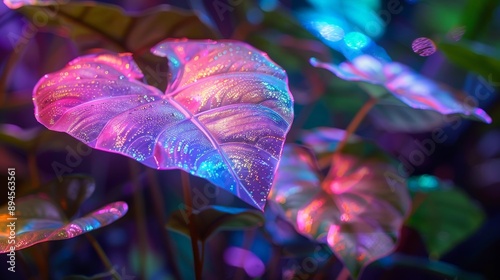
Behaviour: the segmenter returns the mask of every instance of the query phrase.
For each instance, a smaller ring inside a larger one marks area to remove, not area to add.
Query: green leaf
[[[156,57],[149,52],[150,48],[166,38],[182,38],[187,37],[192,39],[215,38],[215,34],[199,20],[195,14],[165,5],[136,14],[128,14],[118,6],[100,3],[83,2],[44,6],[24,6],[18,9],[29,20],[34,21],[39,20],[40,16],[47,18],[46,28],[58,34],[72,38],[82,52],[97,48],[101,48],[118,52],[129,52],[134,54],[134,58],[142,69],[149,84],[162,89],[166,87],[167,79],[167,64],[164,58]]]
[[[483,34],[487,29],[495,13],[497,6],[500,2],[499,0],[467,0],[464,8],[461,22],[464,24],[466,32],[464,35],[464,38],[473,39]]]
[[[262,212],[257,210],[240,208],[235,208],[220,206],[210,206],[199,210],[193,210],[193,215],[195,215],[196,228],[198,231],[199,236],[202,241],[208,240],[212,235],[220,231],[229,230],[244,230],[262,226],[264,223],[264,217]],[[190,236],[189,231],[189,218],[185,210],[176,210],[171,216],[166,226],[170,229],[176,231],[185,235]]]
[[[442,42],[438,44],[439,48],[452,63],[467,70],[472,71],[482,76],[491,80],[491,78],[500,76],[500,53],[491,47],[475,42],[463,40],[459,42]]]
[[[408,180],[409,189],[414,193],[414,205],[416,208],[413,213],[407,221],[407,225],[419,231],[423,238],[431,257],[436,259],[441,257],[445,253],[476,231],[481,225],[485,218],[483,211],[461,190],[444,184],[434,177],[429,175],[424,175],[419,177],[415,177]]]

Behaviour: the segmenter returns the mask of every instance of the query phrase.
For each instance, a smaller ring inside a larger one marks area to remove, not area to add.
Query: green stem
[[[114,279],[121,280],[121,279],[120,275],[116,272],[111,263],[109,259],[104,251],[95,238],[90,234],[85,234],[85,235],[94,249],[98,255],[100,259],[106,268],[106,269],[112,273]]]
[[[189,228],[190,235],[193,254],[195,273],[196,280],[202,280],[202,273],[203,265],[200,258],[200,251],[198,243],[199,239],[197,229],[196,216],[192,214],[193,206],[190,183],[189,181],[189,177],[187,173],[183,171],[180,171],[184,198],[185,203],[186,213],[189,218],[188,224]]]
[[[377,99],[373,98],[370,98],[360,109],[356,114],[349,124],[346,129],[346,132],[343,138],[339,144],[335,152],[340,153],[341,151],[345,146],[350,137],[351,137],[360,125],[368,113],[373,107],[377,102]]]

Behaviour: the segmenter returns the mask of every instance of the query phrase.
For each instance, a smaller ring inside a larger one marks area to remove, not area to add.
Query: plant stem
[[[203,266],[205,257],[205,243],[204,239],[201,243],[201,264],[203,270]]]
[[[121,280],[121,279],[120,275],[116,272],[111,263],[109,259],[104,251],[97,241],[91,234],[87,233],[85,235],[94,249],[98,255],[100,259],[108,271],[109,270],[112,274],[114,279],[116,279]]]
[[[335,151],[332,156],[330,169],[325,180],[328,186],[333,179],[333,170],[334,162],[338,155],[339,155],[349,139],[354,133],[364,119],[368,113],[378,101],[376,98],[371,97],[360,109],[356,114],[347,127],[344,136],[338,145]]]
[[[349,124],[346,129],[346,132],[343,138],[339,144],[335,152],[336,153],[340,153],[340,152],[344,147],[348,140],[354,133],[366,116],[376,103],[377,99],[374,98],[370,98],[360,109],[356,114]]]
[[[139,178],[140,169],[135,161],[129,160],[129,166],[134,195],[133,194],[134,212],[134,216],[137,226],[138,230],[139,246],[139,251],[140,259],[139,270],[140,278],[145,280],[146,276],[147,255],[146,255],[148,246],[147,237],[147,230],[146,217],[144,203],[144,199],[141,188],[141,184]]]
[[[200,259],[200,255],[198,241],[199,240],[198,236],[196,220],[196,216],[192,214],[193,207],[190,182],[188,174],[184,171],[180,171],[181,175],[181,179],[185,204],[186,213],[189,218],[188,224],[189,228],[190,235],[193,254],[195,273],[196,280],[202,280],[202,273],[203,265]]]

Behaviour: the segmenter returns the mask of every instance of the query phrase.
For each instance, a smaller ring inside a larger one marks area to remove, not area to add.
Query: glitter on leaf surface
[[[249,204],[262,209],[281,155],[284,140],[293,119],[293,99],[288,89],[286,73],[263,53],[244,43],[229,41],[166,40],[153,47],[152,53],[169,59],[170,78],[165,94],[153,87],[139,81],[143,76],[129,53],[89,55],[77,58],[60,71],[46,75],[39,82],[34,90],[35,113],[37,120],[52,130],[65,132],[94,148],[128,156],[148,166],[159,169],[182,169],[194,175],[204,178],[236,195]]]
[[[320,168],[312,151],[302,146],[286,145],[269,199],[280,206],[288,219],[300,233],[318,241],[327,243],[336,255],[341,259],[352,274],[356,276],[365,265],[389,253],[395,248],[400,229],[409,209],[410,201],[405,185],[387,174],[397,174],[389,159],[382,157],[375,147],[368,146],[363,142],[347,143],[342,154],[337,154],[332,167],[334,178],[332,182],[326,182],[322,177]],[[325,150],[315,149],[316,154],[320,159],[327,157],[331,162],[333,150],[325,143],[321,145]],[[325,131],[318,137],[309,137],[316,145],[321,138],[327,140],[325,136],[341,136],[337,130],[331,132]],[[340,139],[328,139],[329,142],[338,142]]]
[[[43,242],[67,239],[73,238],[91,231],[108,225],[117,220],[127,213],[128,207],[125,202],[115,202],[107,205],[83,217],[78,218],[68,222],[64,212],[46,195],[39,194],[20,198],[16,200],[15,220],[8,220],[13,217],[9,214],[8,205],[4,205],[0,210],[1,222],[2,229],[0,233],[0,253],[5,253],[11,251],[10,247],[13,246],[18,250]],[[15,235],[8,226],[11,222],[15,222]],[[9,236],[15,236],[15,243],[9,242],[13,240]]]
[[[338,65],[320,62],[315,59],[311,59],[311,65],[318,67],[323,68],[333,73],[338,77],[344,80],[351,81],[364,82],[381,87],[403,103],[414,109],[431,110],[444,115],[457,114],[487,123],[491,123],[491,118],[484,110],[470,105],[456,96],[456,92],[431,80],[417,73],[405,65],[395,62],[383,62],[371,56],[365,55],[356,58],[351,62],[345,62]]]

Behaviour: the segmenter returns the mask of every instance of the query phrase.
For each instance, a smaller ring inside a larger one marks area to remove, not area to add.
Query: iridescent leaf
[[[66,239],[72,238],[107,225],[115,221],[124,215],[128,209],[126,202],[115,202],[110,204],[83,217],[68,222],[60,208],[53,203],[50,198],[42,194],[19,198],[15,200],[16,206],[15,215],[10,215],[7,204],[0,208],[0,225],[2,229],[0,233],[0,253],[5,253],[10,251],[13,246],[17,251],[41,242]],[[15,239],[9,239],[13,234],[8,226],[15,222]],[[15,240],[15,243],[11,243],[11,240]]]
[[[220,231],[229,230],[243,230],[258,227],[264,224],[264,217],[261,211],[239,208],[235,208],[220,206],[210,206],[199,210],[193,210],[192,215],[195,215],[196,225],[200,239],[204,241],[210,238],[214,234]],[[167,227],[178,232],[190,237],[189,228],[189,218],[185,210],[177,210],[172,215],[167,223]]]
[[[347,143],[341,154],[336,154],[332,168],[333,180],[329,185],[323,178],[313,154],[307,148],[291,145],[286,145],[269,199],[280,204],[284,212],[300,233],[321,242],[326,242],[354,276],[368,263],[390,253],[394,248],[404,219],[409,207],[409,198],[404,184],[398,181],[388,182],[387,173],[396,172],[389,158],[382,157],[380,151],[361,142],[355,144]]]
[[[286,73],[263,53],[246,44],[234,41],[208,41],[166,40],[152,49],[156,55],[169,57],[170,79],[165,95],[155,88],[138,81],[143,75],[129,54],[105,54],[85,56],[73,60],[63,70],[44,76],[34,89],[35,114],[38,121],[50,129],[65,132],[94,148],[129,156],[148,166],[159,169],[182,169],[192,174],[209,180],[216,185],[226,189],[254,207],[263,208],[281,153],[284,140],[293,119],[293,100],[288,90]]]
[[[419,200],[419,204],[415,203],[415,208],[413,213],[408,219],[407,224],[418,231],[422,236],[431,257],[436,259],[440,257],[466,238],[475,232],[482,224],[485,218],[483,210],[465,193],[459,189],[448,184],[442,182],[434,176],[425,175],[408,179],[408,185],[410,189],[415,195],[414,200]]]
[[[316,66],[330,71],[342,79],[350,81],[363,82],[359,84],[377,98],[388,97],[382,93],[387,90],[392,95],[410,107],[416,109],[432,110],[444,115],[457,114],[487,123],[491,123],[491,118],[482,109],[471,106],[457,97],[454,91],[431,80],[415,72],[404,65],[394,62],[384,62],[370,56],[364,55],[356,58],[351,63],[345,62],[338,65],[319,62],[315,59],[311,59],[311,63]]]

